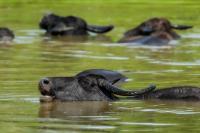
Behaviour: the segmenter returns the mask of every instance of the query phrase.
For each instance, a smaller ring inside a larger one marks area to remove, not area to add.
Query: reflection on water
[[[105,35],[101,35],[85,36],[54,36],[42,35],[46,38],[44,40],[46,43],[51,42],[63,42],[68,44],[72,43],[70,44],[74,43],[72,44],[77,43],[99,43],[97,42],[102,43],[110,43],[112,42],[110,37],[109,37]]]
[[[41,117],[60,118],[64,118],[67,116],[85,116],[100,115],[104,112],[109,110],[109,103],[107,102],[98,102],[93,101],[95,102],[58,102],[44,103],[40,104],[40,108],[39,115]]]
[[[199,78],[200,72],[199,66],[200,60],[199,48],[200,42],[199,38],[200,32],[199,1],[193,0],[184,0],[176,1],[172,0],[164,1],[159,0],[155,1],[143,0],[139,1],[125,0],[126,1],[113,0],[93,1],[87,0],[83,2],[79,0],[75,1],[66,0],[54,1],[48,1],[40,0],[36,1],[28,0],[23,0],[19,1],[0,1],[0,25],[9,27],[15,31],[16,37],[13,43],[8,45],[0,44],[0,118],[1,132],[6,133],[41,133],[87,132],[127,132],[142,133],[147,132],[194,133],[199,132],[200,114],[200,102],[162,101],[124,100],[109,103],[105,102],[60,102],[41,104],[39,101],[38,80],[44,77],[53,76],[71,76],[86,69],[99,68],[115,70],[121,72],[127,76],[129,81],[121,87],[129,89],[138,88],[143,88],[152,83],[157,85],[157,88],[180,85],[191,85],[200,86]],[[132,45],[115,43],[122,35],[126,30],[137,25],[148,18],[156,16],[163,16],[169,19],[176,24],[181,24],[194,25],[193,29],[186,31],[180,33],[182,39],[170,43],[170,45],[160,47],[156,46]],[[116,29],[104,35],[81,37],[54,37],[44,36],[44,31],[38,29],[38,23],[45,11],[51,11],[61,15],[76,15],[85,19],[90,23],[101,25],[114,24]]]
[[[132,131],[132,129],[136,131],[148,130],[149,131],[155,131],[151,128],[158,128],[159,130],[157,131],[163,131],[167,129],[178,127],[183,128],[186,123],[190,124],[193,120],[197,121],[193,115],[199,115],[200,107],[199,109],[200,102],[189,102],[165,100],[165,101],[154,100],[148,101],[137,101],[131,100],[127,101],[125,100],[112,103],[104,102],[58,102],[41,104],[39,112],[40,121],[47,124],[43,130],[73,130],[88,130],[92,131],[94,130],[99,132],[112,130],[115,131],[122,130]],[[159,128],[163,127],[163,129],[159,129]],[[51,123],[54,122],[54,125]]]
[[[40,41],[41,37],[43,38],[43,42],[44,44],[47,43],[47,44],[49,43],[53,44],[59,42],[70,44],[79,43],[111,43],[113,42],[109,36],[104,35],[100,35],[84,36],[75,36],[77,37],[71,36],[55,36],[45,35],[45,32],[41,30],[37,29],[33,30],[34,29],[30,29],[28,30],[20,30],[15,33],[20,33],[20,36],[16,36],[13,42],[13,44],[27,44],[34,43],[38,41]]]

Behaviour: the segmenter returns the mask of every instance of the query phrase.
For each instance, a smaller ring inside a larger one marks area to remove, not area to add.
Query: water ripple
[[[65,56],[72,57],[83,58],[98,59],[102,59],[117,60],[128,60],[129,58],[129,57],[115,56],[100,56],[90,55],[76,54],[77,55],[71,54],[65,54]]]
[[[165,109],[166,110],[162,109],[143,109],[139,111],[146,112],[151,112],[164,113],[168,113],[182,115],[188,115],[195,114],[199,114],[200,112],[193,112],[195,111],[184,109],[186,110],[181,110],[177,109],[173,110],[169,110]]]
[[[200,60],[196,60],[192,62],[177,62],[179,61],[175,62],[171,62],[159,61],[154,61],[156,60],[150,62],[156,64],[161,64],[175,66],[200,66]]]
[[[150,62],[148,63],[159,64],[165,65],[176,66],[199,66],[200,64],[200,60],[198,59],[199,60],[189,61],[182,61],[184,62],[176,61],[172,62],[174,61],[167,61],[169,60],[164,61],[156,59],[154,59],[144,56],[137,56],[134,58],[139,59],[140,59]]]
[[[155,123],[141,122],[119,122],[119,124],[126,125],[133,125],[146,126],[174,126],[179,124],[173,123]]]

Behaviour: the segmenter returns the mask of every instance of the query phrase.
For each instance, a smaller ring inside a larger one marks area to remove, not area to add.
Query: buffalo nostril
[[[49,84],[49,80],[48,79],[44,79],[43,82],[43,84]]]

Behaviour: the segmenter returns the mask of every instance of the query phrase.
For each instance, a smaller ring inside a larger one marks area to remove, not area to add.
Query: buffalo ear
[[[113,25],[105,26],[101,26],[91,25],[87,25],[87,30],[91,32],[98,33],[105,33],[110,31],[115,27]]]
[[[186,30],[192,28],[194,26],[182,25],[171,25],[171,28],[179,30]]]

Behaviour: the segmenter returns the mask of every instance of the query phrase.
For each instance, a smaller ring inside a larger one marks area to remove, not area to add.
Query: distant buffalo
[[[154,89],[156,88],[153,84],[145,89],[134,91],[129,91],[123,90],[118,88],[117,85],[125,81],[126,77],[119,73],[114,71],[98,69],[91,69],[82,72],[73,77],[50,77],[39,80],[39,89],[41,94],[43,95],[40,100],[43,101],[48,101],[48,99],[52,100],[71,101],[112,101],[118,99],[117,95],[120,96],[125,96],[132,99],[161,99],[178,100],[176,99],[183,100],[200,100],[200,88],[192,86],[180,86],[163,88],[156,90]]]
[[[124,36],[118,41],[121,43],[134,43],[145,44],[149,44],[162,45],[170,43],[168,42],[175,39],[179,39],[180,37],[173,29],[181,30],[185,30],[191,28],[192,28],[192,26],[182,25],[172,25],[169,20],[168,20],[164,18],[152,18],[142,23],[138,26],[125,32]]]
[[[113,27],[112,25],[106,26],[99,26],[91,25],[87,24],[87,23],[84,19],[74,16],[67,16],[65,17],[59,16],[55,14],[50,14],[43,16],[39,24],[40,28],[46,30],[46,32],[48,35],[59,36],[79,36],[88,35],[88,32],[99,33],[104,33],[108,32],[113,29]]]
[[[7,43],[11,42],[14,38],[15,37],[13,31],[8,28],[4,27],[0,27],[0,43]]]
[[[39,85],[39,89],[43,97],[41,97],[41,101],[45,101],[45,96],[50,96],[50,102],[51,100],[72,101],[111,101],[116,100],[119,98],[115,95],[124,96],[130,96],[135,97],[149,92],[156,88],[155,87],[154,85],[150,86],[145,89],[144,89],[137,91],[128,91],[120,89],[116,86],[118,83],[122,82],[127,78],[117,72],[107,70],[95,69],[90,69],[92,70],[87,70],[80,73],[73,77],[48,77],[41,80],[40,79]]]

